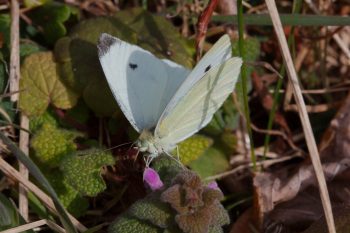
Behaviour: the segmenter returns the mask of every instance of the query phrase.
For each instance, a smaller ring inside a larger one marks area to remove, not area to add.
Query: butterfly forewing
[[[106,77],[113,94],[126,117],[136,130],[140,132],[144,129],[154,128],[158,121],[167,104],[187,75],[188,71],[181,66],[175,63],[166,62],[156,57],[149,52],[137,46],[132,45],[107,34],[102,34],[98,44],[99,58]]]

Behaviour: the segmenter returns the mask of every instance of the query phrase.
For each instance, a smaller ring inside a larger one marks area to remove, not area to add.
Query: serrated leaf
[[[104,181],[101,176],[101,166],[112,165],[116,162],[115,161],[112,155],[108,153],[102,151],[92,150],[86,151],[79,151],[79,152],[66,157],[61,164],[61,168],[68,183],[77,190],[83,195],[91,196],[95,196],[106,188]]]
[[[199,135],[195,135],[178,144],[178,148],[180,159],[181,162],[186,165],[195,160],[200,156],[213,144],[213,140],[210,138],[205,136]],[[177,154],[176,148],[173,152],[173,154]]]
[[[71,153],[76,150],[76,144],[74,143],[74,139],[79,136],[83,136],[79,133],[74,131],[63,130],[56,127],[56,126],[49,123],[44,123],[41,128],[34,136],[31,142],[31,146],[34,150],[35,154],[35,158],[37,158],[40,162],[46,166],[53,167],[58,167],[61,161],[67,154]]]
[[[161,202],[158,198],[154,198],[155,194],[151,195],[153,196],[149,196],[133,204],[128,211],[128,214],[138,219],[150,222],[154,225],[162,228],[166,228],[174,223],[175,212],[171,208],[169,204]]]
[[[59,199],[65,208],[72,214],[77,217],[82,216],[80,215],[84,214],[88,207],[88,201],[80,195],[78,191],[68,184],[68,183],[64,178],[63,174],[58,170],[51,170],[45,174],[50,183],[57,193]]]
[[[21,70],[20,89],[23,90],[20,94],[19,103],[19,107],[29,116],[37,116],[43,114],[50,103],[57,107],[57,108],[68,109],[74,106],[77,101],[77,95],[65,86],[62,83],[56,71],[57,68],[51,52],[39,52],[28,56],[25,60]]]
[[[118,218],[109,226],[108,233],[135,233],[139,232],[156,233],[161,233],[162,231],[163,230],[146,222],[127,216],[122,216]]]
[[[203,178],[217,174],[226,170],[230,167],[230,165],[224,153],[220,150],[214,147],[210,147],[205,153],[196,160],[190,163],[189,165],[193,170],[197,172],[199,176],[203,179]]]

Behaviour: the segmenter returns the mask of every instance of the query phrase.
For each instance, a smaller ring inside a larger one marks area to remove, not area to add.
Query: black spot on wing
[[[211,66],[212,65],[208,65],[205,69],[205,73],[210,70]]]
[[[138,66],[138,65],[133,63],[129,63],[129,67],[133,70],[135,70]]]
[[[101,57],[105,55],[109,50],[112,45],[116,43],[117,43],[121,42],[116,38],[106,33],[102,33],[99,39],[97,47],[98,47],[98,56]]]

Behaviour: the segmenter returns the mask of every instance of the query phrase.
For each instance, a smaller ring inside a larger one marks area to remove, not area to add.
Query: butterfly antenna
[[[110,148],[106,149],[102,150],[104,151],[107,151],[112,150],[125,145],[132,143],[133,142],[126,142],[128,143],[124,143]]]

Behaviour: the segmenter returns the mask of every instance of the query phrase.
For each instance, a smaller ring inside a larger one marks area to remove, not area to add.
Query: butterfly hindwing
[[[232,57],[232,49],[230,39],[228,35],[223,35],[204,56],[194,68],[183,83],[181,85],[179,89],[171,99],[166,108],[162,114],[161,118],[165,118],[167,114],[169,114],[178,102],[207,72],[218,65],[224,63],[228,59]]]

